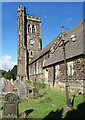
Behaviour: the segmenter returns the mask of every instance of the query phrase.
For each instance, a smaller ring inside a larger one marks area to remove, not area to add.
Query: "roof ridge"
[[[79,24],[83,22],[84,19],[82,20],[72,28],[65,34],[67,34],[73,29],[79,25]]]

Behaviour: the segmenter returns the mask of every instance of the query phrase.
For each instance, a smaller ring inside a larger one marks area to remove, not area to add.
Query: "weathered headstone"
[[[39,94],[39,90],[35,87],[33,90],[33,96],[38,96]]]
[[[21,80],[18,84],[18,94],[20,98],[27,98],[29,93],[29,89],[27,85],[22,81]]]
[[[12,83],[11,82],[10,80],[9,83],[6,85],[5,90],[5,94],[9,93],[14,91],[14,87]]]
[[[8,93],[5,97],[4,103],[3,106],[3,118],[17,118],[18,116],[18,99],[19,99],[18,95],[17,95],[13,93]]]
[[[5,87],[7,84],[8,83],[6,79],[5,78],[1,78],[0,81],[0,95],[5,95]]]

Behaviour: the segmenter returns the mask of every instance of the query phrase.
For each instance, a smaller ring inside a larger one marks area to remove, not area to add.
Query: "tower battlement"
[[[22,10],[26,11],[26,10],[25,6],[20,5],[18,8],[18,11]]]
[[[26,10],[25,6],[20,5],[18,8],[18,59],[17,63],[18,61],[17,68],[17,80],[23,79],[24,80],[28,80],[29,78],[29,64],[32,59],[33,59],[34,55],[38,53],[42,48],[41,32],[41,24],[40,17],[38,17],[34,16],[34,18],[31,14],[30,17],[27,13],[26,15]]]
[[[30,17],[28,13],[27,15],[27,19],[30,20],[39,21],[40,23],[41,18],[39,16],[37,19],[36,15],[34,18],[31,14]]]

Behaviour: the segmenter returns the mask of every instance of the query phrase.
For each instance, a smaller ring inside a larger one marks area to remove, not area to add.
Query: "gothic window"
[[[70,75],[72,75],[72,65],[70,65]]]
[[[48,69],[45,69],[44,71],[45,79],[46,84],[48,81]]]
[[[56,77],[58,78],[60,74],[59,67],[59,65],[56,65]]]
[[[68,75],[72,76],[74,72],[73,66],[73,62],[68,62]]]
[[[31,28],[29,23],[28,28],[28,32],[31,33]]]
[[[31,50],[31,54],[32,56],[32,52]]]
[[[35,33],[35,28],[33,24],[32,27],[32,33]]]

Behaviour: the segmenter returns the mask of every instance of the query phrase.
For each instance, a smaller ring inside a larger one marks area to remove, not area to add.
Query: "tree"
[[[6,71],[2,76],[6,79],[9,79],[10,81],[11,77],[14,81],[16,79],[17,71],[17,66],[16,64],[10,72],[10,69],[7,73]]]
[[[10,81],[11,77],[11,71],[10,70],[3,75],[3,76],[5,79],[9,79]]]
[[[0,70],[0,77],[1,77],[6,74],[6,71],[4,70]]]
[[[14,81],[16,79],[17,71],[17,65],[15,65],[11,71],[11,77]]]

